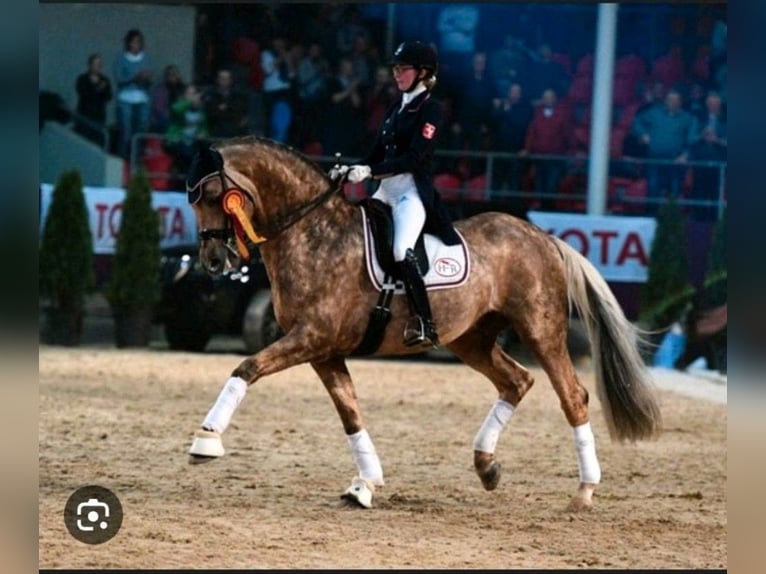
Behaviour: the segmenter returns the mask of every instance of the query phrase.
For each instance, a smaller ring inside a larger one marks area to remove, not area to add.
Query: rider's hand
[[[352,183],[358,183],[370,177],[371,177],[371,167],[364,165],[352,165],[348,173],[348,181]]]
[[[328,175],[330,179],[337,182],[343,178],[349,170],[351,166],[343,165],[336,165],[329,170]]]

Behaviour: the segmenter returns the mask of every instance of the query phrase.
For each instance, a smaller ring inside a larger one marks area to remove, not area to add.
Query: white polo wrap
[[[474,440],[474,450],[487,453],[494,454],[497,443],[501,432],[505,426],[510,420],[514,411],[514,407],[509,403],[499,398],[492,406]]]
[[[580,480],[583,483],[599,484],[601,476],[601,469],[596,454],[595,439],[589,422],[579,426],[573,427],[573,432],[578,461]]]
[[[366,429],[362,429],[356,433],[347,436],[349,446],[360,477],[369,481],[374,485],[379,486],[384,485],[382,468],[374,446]]]
[[[216,402],[207,415],[202,425],[205,428],[211,429],[219,433],[223,433],[229,425],[232,415],[246,394],[248,384],[239,377],[230,377],[221,391]]]

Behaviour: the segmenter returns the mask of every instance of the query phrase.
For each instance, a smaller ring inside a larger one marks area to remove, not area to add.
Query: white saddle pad
[[[461,234],[456,230],[461,242],[456,245],[447,246],[437,237],[430,234],[424,234],[424,244],[429,263],[429,271],[424,277],[424,282],[427,290],[447,289],[463,285],[467,280],[470,273],[470,257],[465,240]],[[372,283],[379,292],[384,287],[390,287],[390,283],[384,283],[385,274],[377,259],[375,249],[375,240],[362,207],[362,220],[364,229],[365,247],[365,261],[369,276]],[[401,281],[396,281],[394,293],[399,294],[406,292]]]

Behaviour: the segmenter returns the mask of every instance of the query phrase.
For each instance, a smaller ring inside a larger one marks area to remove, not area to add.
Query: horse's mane
[[[316,162],[311,160],[303,153],[291,146],[265,137],[257,136],[242,136],[232,138],[217,142],[213,145],[214,149],[220,150],[228,147],[243,146],[251,146],[262,145],[284,153],[298,160],[321,176],[324,181],[333,186],[334,183],[320,166]]]

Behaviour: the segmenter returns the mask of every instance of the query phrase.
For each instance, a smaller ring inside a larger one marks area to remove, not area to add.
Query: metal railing
[[[481,201],[492,202],[515,201],[534,206],[547,201],[566,206],[561,211],[584,211],[587,198],[587,168],[589,157],[584,154],[571,155],[525,154],[495,151],[470,151],[438,149],[434,154],[437,165],[436,174],[458,173],[458,162],[473,162],[472,176],[455,176],[461,181],[458,187],[440,188],[438,181],[434,184],[446,201]],[[727,205],[726,188],[727,162],[689,160],[682,163],[674,160],[622,157],[610,159],[608,185],[608,211],[614,213],[642,214],[665,201],[665,193],[653,193],[649,188],[650,170],[663,167],[677,169],[678,187],[676,198],[678,205],[715,211],[716,218],[720,219]],[[556,162],[562,171],[555,192],[546,192],[540,188],[538,178],[530,176],[530,169]],[[717,170],[717,194],[715,198],[702,199],[693,197],[695,192],[694,177],[700,174],[700,170]],[[145,161],[143,151],[148,140],[166,141],[164,134],[134,134],[131,144],[131,174]],[[511,162],[519,165],[521,185],[514,188],[499,188],[495,186],[499,162]],[[336,163],[349,164],[359,161],[359,157],[349,156],[306,155],[327,169]],[[150,179],[172,178],[175,174],[146,170]],[[369,194],[374,190],[374,182],[368,181],[364,187]],[[177,188],[182,191],[184,182],[179,177]],[[562,184],[566,184],[570,189],[561,191]]]

